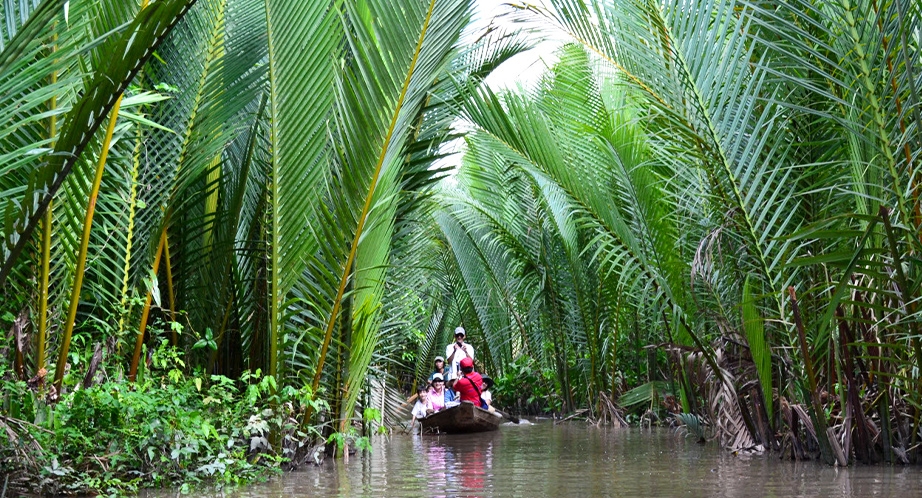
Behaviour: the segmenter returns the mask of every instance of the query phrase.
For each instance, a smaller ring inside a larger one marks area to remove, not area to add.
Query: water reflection
[[[362,458],[352,457],[348,462],[327,460],[322,467],[295,472],[269,482],[233,492],[239,497],[314,496],[447,496],[520,497],[619,496],[760,497],[817,496],[916,496],[922,488],[922,472],[913,467],[864,466],[839,469],[812,462],[786,462],[773,457],[735,457],[709,444],[702,447],[667,430],[608,429],[576,424],[555,426],[548,421],[529,426],[503,426],[498,432],[473,435],[412,436],[398,435],[376,441],[373,454]]]
[[[425,484],[425,495],[435,497],[459,496],[469,490],[483,490],[488,489],[487,483],[492,479],[494,437],[500,433],[491,433],[472,436],[414,436],[413,441],[413,452],[417,455],[424,455],[423,465],[418,468],[415,477]]]

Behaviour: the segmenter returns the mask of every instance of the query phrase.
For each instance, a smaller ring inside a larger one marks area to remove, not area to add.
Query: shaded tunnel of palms
[[[111,376],[135,377],[142,354],[165,340],[185,353],[189,369],[236,378],[256,368],[327,403],[301,411],[304,425],[323,423],[341,433],[368,407],[384,407],[384,423],[395,424],[405,394],[421,381],[459,323],[466,326],[481,368],[497,379],[496,401],[521,412],[572,414],[613,422],[651,412],[696,427],[730,450],[800,452],[815,447],[826,461],[918,461],[922,401],[918,321],[920,217],[917,163],[920,145],[919,5],[901,0],[816,2],[551,0],[505,6],[504,23],[470,23],[474,6],[467,0],[420,1],[162,0],[141,11],[140,2],[76,1],[0,5],[0,111],[0,207],[3,211],[3,327],[21,317],[29,340],[7,348],[12,375],[27,380],[43,370],[72,391],[99,343]],[[537,83],[499,91],[483,80],[542,36],[563,40]],[[78,250],[92,182],[104,146],[108,153],[85,256]],[[121,93],[125,94],[109,143],[100,128]],[[84,264],[83,285],[75,290],[75,272]]]

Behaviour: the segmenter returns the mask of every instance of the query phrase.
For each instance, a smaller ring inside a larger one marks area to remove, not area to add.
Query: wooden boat
[[[436,433],[459,434],[492,431],[497,430],[502,419],[501,415],[480,408],[465,400],[458,405],[432,414],[419,420],[424,433]]]

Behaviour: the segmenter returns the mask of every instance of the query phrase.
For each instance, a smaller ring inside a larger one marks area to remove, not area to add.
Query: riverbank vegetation
[[[3,211],[0,323],[9,334],[1,345],[0,465],[18,488],[41,481],[42,492],[118,491],[177,482],[243,482],[310,458],[325,439],[354,447],[373,425],[396,426],[405,397],[462,323],[476,349],[479,368],[496,378],[496,403],[521,413],[579,414],[608,424],[667,417],[733,451],[778,452],[787,458],[821,458],[828,463],[919,462],[922,403],[919,374],[920,196],[919,4],[901,0],[764,2],[743,0],[510,3],[501,24],[467,29],[472,6],[467,0],[338,1],[238,0],[76,1],[42,0],[0,5],[0,207]],[[496,90],[483,79],[545,35],[560,42],[539,82],[513,90]]]

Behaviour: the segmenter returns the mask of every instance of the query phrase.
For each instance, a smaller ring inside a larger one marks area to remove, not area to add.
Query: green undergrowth
[[[552,369],[539,367],[538,363],[533,357],[521,356],[507,366],[503,374],[494,378],[495,383],[492,389],[495,404],[511,412],[522,415],[558,415],[564,411],[564,395],[558,377]]]
[[[278,473],[296,450],[317,437],[316,430],[299,430],[299,411],[312,404],[322,409],[306,389],[278,388],[273,377],[245,371],[238,381],[221,376],[186,375],[180,353],[164,344],[152,356],[151,367],[137,383],[107,382],[68,391],[56,404],[47,404],[40,390],[21,381],[3,381],[4,403],[0,416],[0,474],[12,476],[10,489],[46,494],[131,494],[144,487],[179,487],[183,493],[202,488],[225,488],[262,480]],[[10,379],[9,371],[0,373],[0,378]]]

